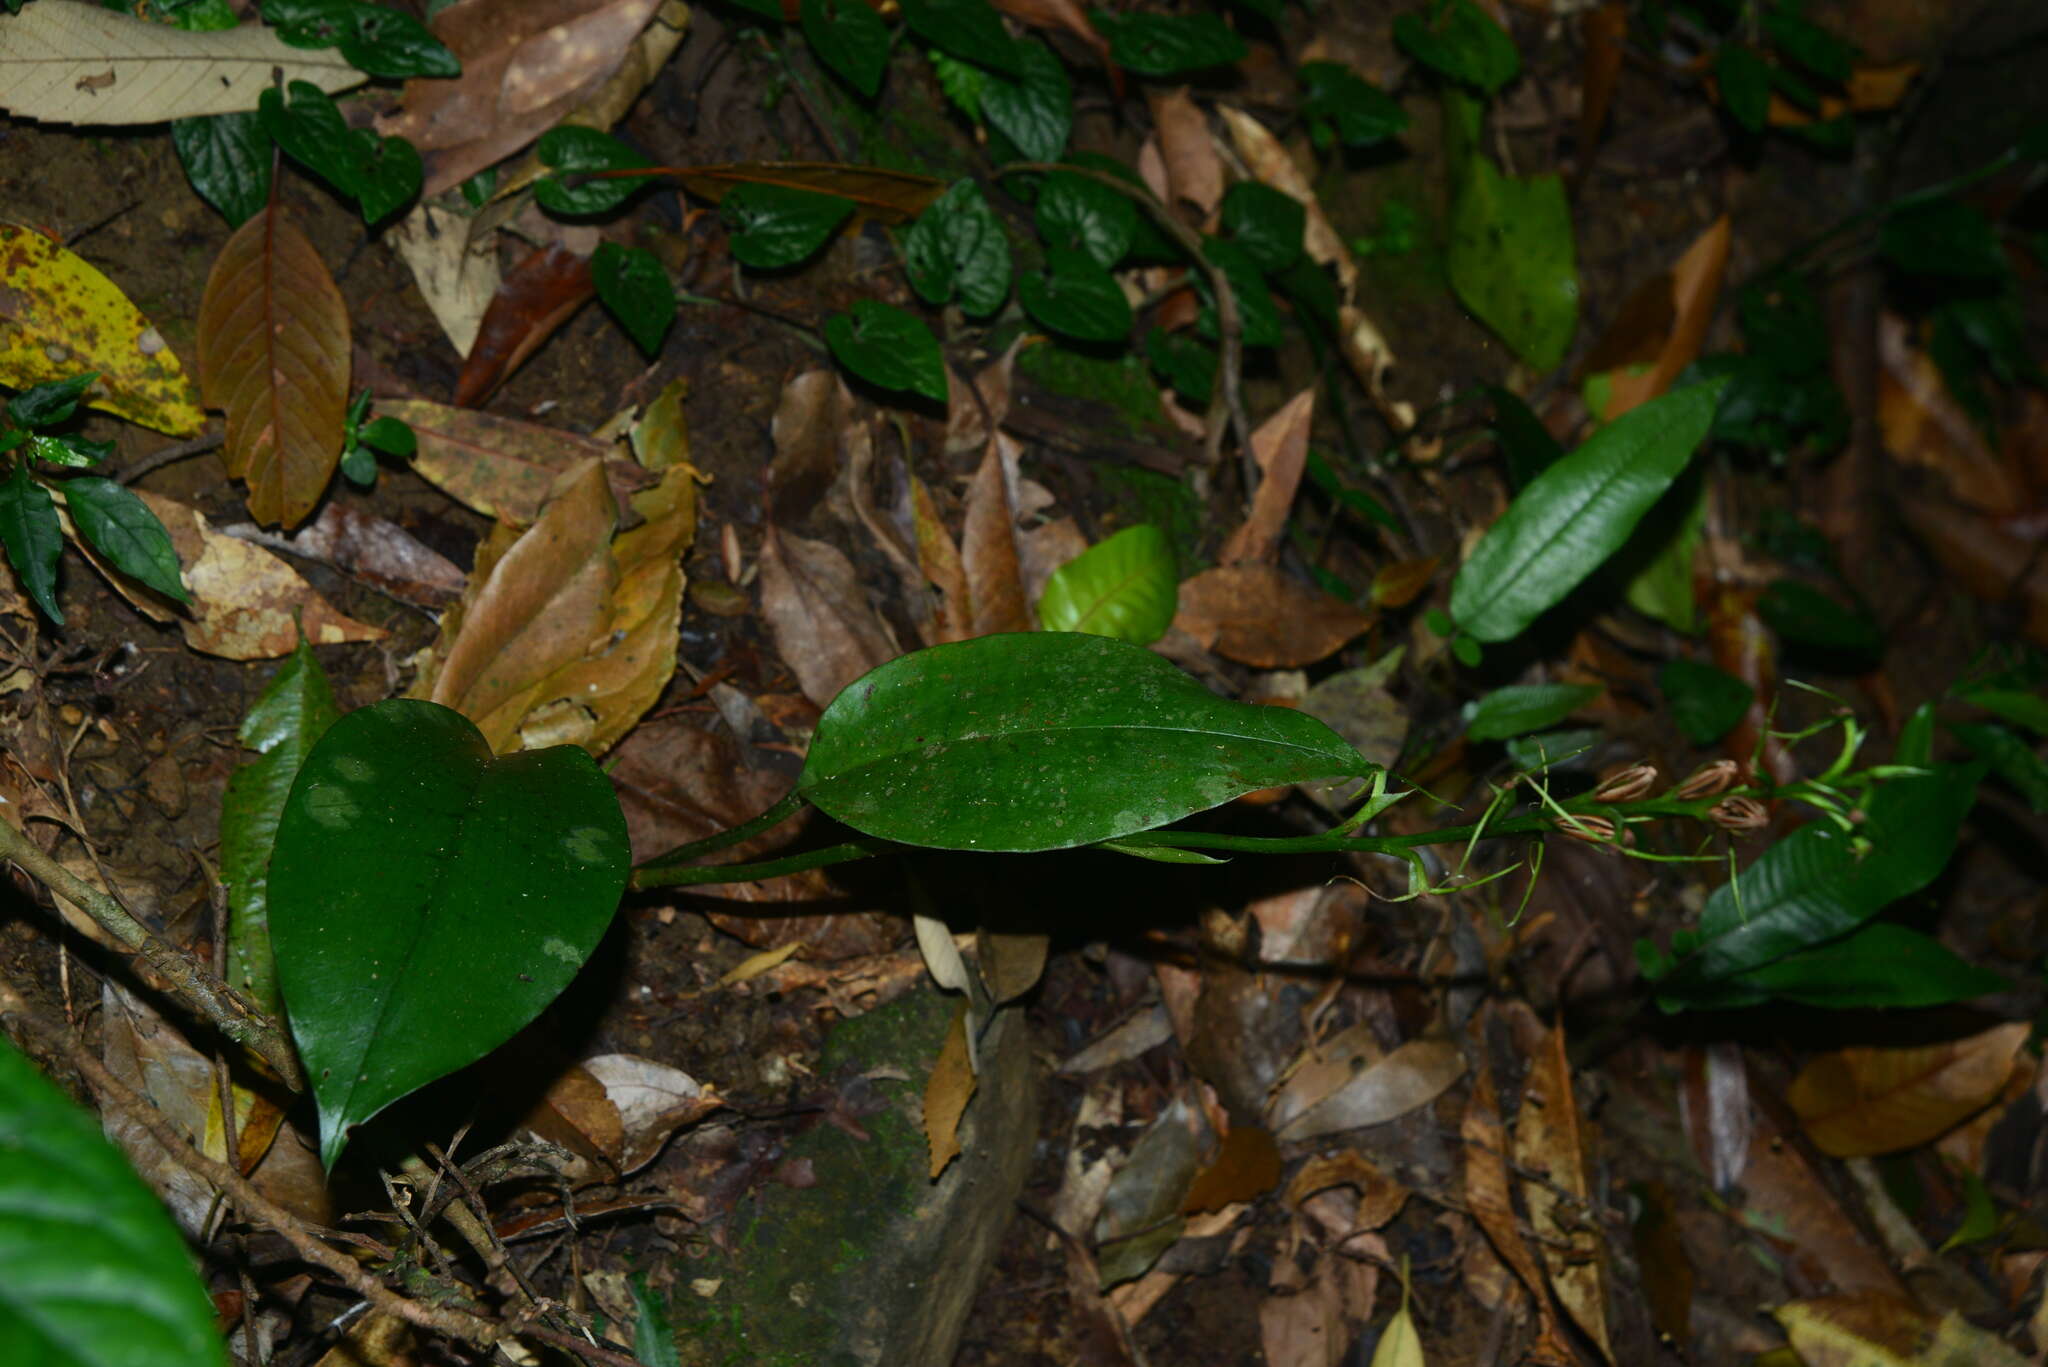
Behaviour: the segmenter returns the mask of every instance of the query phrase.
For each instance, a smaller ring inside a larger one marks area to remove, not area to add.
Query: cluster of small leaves
[[[620,140],[598,130],[566,124],[549,131],[537,142],[536,155],[554,173],[535,184],[535,200],[550,212],[571,218],[613,213],[654,178],[647,176],[588,178],[586,173],[626,171],[649,165],[646,158]],[[592,277],[601,303],[621,324],[644,354],[656,356],[677,312],[674,289],[656,256],[647,249],[608,242],[601,243],[591,260]],[[489,196],[480,188],[475,203]]]
[[[1742,352],[1710,354],[1695,362],[1689,373],[1700,378],[1726,377],[1730,383],[1711,435],[1716,442],[1760,453],[1782,453],[1808,446],[1822,451],[1837,446],[1847,432],[1847,413],[1830,371],[1830,344],[1826,321],[1813,286],[1803,274],[1779,273],[1748,283],[1738,295],[1737,314],[1745,343]]]
[[[1736,123],[1753,134],[1762,132],[1771,122],[1771,102],[1775,95],[1811,117],[1823,109],[1823,87],[1840,90],[1850,78],[1856,48],[1806,18],[1788,0],[1773,0],[1762,7],[1761,23],[1753,41],[1747,32],[1730,32],[1714,53],[1713,70],[1723,106]],[[1794,125],[1804,137],[1830,148],[1846,144],[1849,124],[1845,117]]]
[[[417,451],[417,438],[411,427],[399,419],[388,416],[367,417],[371,402],[369,390],[358,393],[347,412],[339,467],[344,476],[354,483],[366,487],[374,484],[376,473],[376,454],[380,453],[400,459],[410,458]]]
[[[75,533],[118,570],[178,602],[188,601],[177,556],[162,524],[137,496],[112,479],[80,472],[96,467],[113,450],[113,443],[92,441],[58,429],[74,418],[80,400],[99,375],[91,372],[18,392],[6,405],[4,424],[0,424],[0,459],[8,459],[9,469],[0,483],[0,540],[26,594],[56,625],[65,621],[56,599],[57,567],[63,544],[63,528],[52,488],[61,493]]]

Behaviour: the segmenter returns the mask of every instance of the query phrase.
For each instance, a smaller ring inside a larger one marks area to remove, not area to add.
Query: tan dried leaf
[[[970,1062],[966,1032],[967,1003],[962,1001],[956,1009],[926,1086],[923,1101],[923,1126],[929,1153],[928,1176],[935,1181],[961,1151],[958,1135],[958,1126],[977,1084]]]
[[[1220,655],[1262,668],[1296,668],[1322,660],[1371,627],[1374,618],[1267,565],[1239,565],[1203,571],[1179,586],[1179,605],[1174,625]]]
[[[968,492],[961,536],[961,557],[971,605],[970,635],[1028,631],[1035,628],[1025,600],[1017,539],[1016,516],[999,442],[991,444]]]
[[[502,279],[494,244],[487,238],[479,242],[470,239],[468,220],[423,200],[398,222],[385,230],[384,241],[404,260],[434,316],[459,355],[468,356],[484,314],[498,290]]]
[[[1168,92],[1151,94],[1150,101],[1160,156],[1170,193],[1160,196],[1169,206],[1177,201],[1192,205],[1204,221],[1218,209],[1224,190],[1223,166],[1210,137],[1206,117],[1189,96],[1187,86]]]
[[[1535,1299],[1539,1323],[1538,1342],[1529,1351],[1527,1360],[1565,1367],[1578,1359],[1564,1343],[1545,1286],[1544,1274],[1524,1239],[1511,1201],[1506,1160],[1507,1145],[1494,1084],[1482,1051],[1460,1130],[1464,1148],[1465,1183],[1464,1193],[1468,1209],[1495,1250]]]
[[[1606,1244],[1591,1213],[1587,1141],[1574,1094],[1562,1023],[1550,1028],[1545,1043],[1532,1058],[1515,1127],[1513,1156],[1524,1178],[1520,1187],[1540,1253],[1559,1303],[1610,1364],[1615,1361],[1607,1325],[1609,1292]]]
[[[790,666],[806,696],[823,708],[846,684],[901,653],[889,630],[868,602],[868,595],[846,555],[830,544],[782,532],[771,524],[766,531],[759,560],[763,612],[780,656]]]
[[[1868,1156],[1905,1150],[1933,1140],[1995,1099],[2010,1075],[2031,1029],[2023,1022],[2011,1022],[1965,1038],[1936,1045],[1895,1048],[1862,1047],[1839,1050],[1812,1060],[1793,1082],[1786,1097],[1820,1150],[1838,1157]]]
[[[910,483],[910,498],[920,571],[940,595],[926,631],[926,644],[938,644],[966,639],[971,633],[972,602],[958,548],[944,526],[927,486],[913,474]]]
[[[853,397],[836,370],[818,369],[797,376],[785,385],[773,419],[772,432],[775,454],[766,471],[764,497],[768,520],[778,526],[793,526],[803,521],[824,497],[848,462],[845,450],[849,429],[857,425]]]
[[[1218,557],[1224,565],[1271,562],[1277,554],[1287,519],[1304,471],[1313,414],[1315,390],[1313,386],[1297,394],[1252,432],[1250,444],[1262,477],[1246,520],[1230,535]]]
[[[1466,1070],[1462,1051],[1451,1041],[1422,1039],[1406,1042],[1381,1059],[1342,1081],[1335,1089],[1276,1127],[1276,1137],[1286,1143],[1390,1121],[1431,1102],[1449,1088]]]
[[[532,524],[549,492],[563,472],[586,460],[605,460],[615,454],[617,446],[558,429],[419,399],[380,400],[376,412],[406,422],[418,436],[418,449],[411,463],[417,472],[458,501],[485,516],[521,527]]]

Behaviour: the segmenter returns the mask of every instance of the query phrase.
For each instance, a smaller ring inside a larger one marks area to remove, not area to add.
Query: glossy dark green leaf
[[[1481,641],[1504,641],[1520,633],[1541,613],[1558,602],[1623,544],[1639,520],[1684,468],[1707,432],[1724,382],[1716,381],[1676,390],[1629,411],[1531,481],[1473,550],[1453,583],[1450,612],[1462,630]]]
[[[823,331],[835,358],[860,378],[885,389],[910,391],[943,403],[948,393],[944,359],[937,339],[920,319],[897,307],[865,298],[854,303],[851,313],[834,314],[826,320]]]
[[[420,189],[423,168],[417,150],[402,138],[379,138],[373,131],[348,127],[328,93],[310,82],[292,81],[288,101],[273,88],[264,90],[259,98],[258,118],[262,127],[290,157],[314,171],[340,192],[358,201],[365,223],[376,223],[407,203]]]
[[[1398,136],[1410,124],[1408,115],[1395,100],[1340,62],[1322,61],[1301,64],[1297,73],[1304,91],[1301,112],[1306,119],[1328,123],[1343,144],[1354,149],[1369,147]]]
[[[2048,697],[2039,692],[1993,685],[1984,687],[1970,686],[1957,690],[1957,695],[1968,702],[1986,710],[2005,720],[2034,731],[2037,735],[2048,736]]]
[[[22,449],[29,457],[65,468],[82,469],[98,465],[114,452],[115,444],[111,441],[93,441],[69,434],[48,435],[36,434],[27,437]]]
[[[1924,776],[1893,779],[1883,784],[1871,799],[1856,841],[1831,823],[1817,820],[1772,845],[1735,879],[1714,891],[1704,908],[1696,940],[1658,974],[1660,997],[1668,1010],[1685,1003],[1685,994],[1847,935],[1894,902],[1927,886],[1947,864],[1982,771],[1972,766],[1943,766]]]
[[[1738,313],[1746,351],[1782,371],[1799,375],[1828,367],[1830,341],[1825,308],[1811,282],[1804,275],[1778,272],[1744,286],[1738,297]]]
[[[1147,646],[1165,634],[1176,612],[1178,578],[1175,554],[1162,528],[1145,522],[1118,532],[1056,569],[1048,579],[1037,609],[1046,630],[1087,632]]]
[[[1767,123],[1772,82],[1767,66],[1759,56],[1745,44],[1731,41],[1723,44],[1715,55],[1715,75],[1723,102],[1729,113],[1738,123],[1752,132],[1761,132]]]
[[[802,0],[800,11],[801,26],[812,52],[862,94],[872,99],[877,94],[887,68],[892,40],[888,24],[863,0]]]
[[[844,688],[821,716],[798,787],[805,797],[845,824],[874,837],[939,848],[1020,852],[1066,848],[1149,830],[1263,787],[1371,772],[1372,766],[1322,722],[1296,711],[1224,700],[1144,647],[1084,633],[1050,632],[993,635],[917,651],[882,666]]]
[[[271,142],[256,111],[239,112],[174,120],[171,126],[172,140],[188,178],[195,190],[236,228],[262,209],[270,196]]]
[[[0,1359],[15,1367],[221,1367],[225,1360],[211,1305],[182,1237],[160,1203],[101,1133],[99,1122],[73,1104],[10,1043],[0,1039]]]
[[[1801,580],[1779,579],[1767,587],[1756,603],[1760,618],[1789,645],[1846,659],[1851,664],[1868,660],[1882,653],[1884,643],[1881,628],[1860,609],[1847,606]]]
[[[154,590],[182,603],[190,599],[182,582],[180,564],[168,533],[153,512],[134,493],[112,480],[97,476],[81,476],[68,479],[62,485],[69,514],[78,532],[116,568]]]
[[[659,354],[663,340],[677,313],[674,290],[657,257],[650,251],[606,241],[599,245],[591,260],[592,277],[601,303],[618,320],[649,359]]]
[[[1879,233],[1879,250],[1888,261],[1909,274],[1973,280],[1996,280],[2008,274],[2011,268],[1995,227],[1980,209],[1950,195],[1893,213],[1885,219]]]
[[[1217,349],[1186,335],[1154,327],[1146,336],[1146,354],[1155,372],[1173,386],[1197,408],[1205,406],[1211,397],[1217,361]]]
[[[1596,685],[1539,684],[1502,687],[1467,705],[1465,715],[1467,740],[1478,742],[1501,740],[1551,728],[1601,694],[1601,688]]]
[[[902,237],[907,272],[915,289],[930,303],[941,306],[958,298],[964,312],[979,316],[995,312],[1008,297],[1013,267],[1007,237],[975,181],[964,179],[956,182],[917,219]]]
[[[269,871],[270,926],[279,986],[319,1110],[321,1158],[331,1168],[353,1127],[417,1089],[483,1056],[532,1020],[566,986],[598,943],[617,905],[631,863],[626,830],[612,787],[585,750],[567,746],[495,757],[475,725],[451,708],[402,698],[362,708],[334,723],[305,758],[283,809]]]
[[[345,441],[338,466],[343,477],[356,485],[366,488],[374,486],[378,468],[375,453],[365,445]]]
[[[380,416],[363,425],[358,436],[362,443],[386,454],[402,458],[411,458],[417,451],[417,436],[408,424],[394,417]]]
[[[546,210],[567,215],[591,215],[607,212],[617,207],[651,179],[646,177],[576,180],[574,173],[602,170],[621,170],[650,165],[647,159],[617,139],[598,130],[566,124],[547,131],[538,141],[535,154],[558,174],[534,183],[535,198]]]
[[[20,391],[7,402],[7,413],[13,423],[22,428],[42,428],[62,423],[73,415],[81,398],[99,376],[99,371],[87,371],[64,379],[42,383]]]
[[[901,11],[910,31],[952,56],[1012,77],[1022,74],[1016,42],[1010,38],[998,11],[986,0],[903,0]]]
[[[422,23],[403,12],[353,0],[264,0],[263,16],[285,42],[301,48],[336,48],[351,65],[371,75],[387,79],[418,77],[454,77],[461,74],[460,62]]]
[[[1764,29],[1779,51],[1824,80],[1838,84],[1848,81],[1852,73],[1855,48],[1798,14],[1787,4],[1770,4],[1763,7]]]
[[[328,679],[303,637],[243,719],[237,737],[260,757],[230,774],[221,809],[221,879],[228,897],[228,979],[235,988],[273,1014],[281,1008],[269,930],[268,869],[282,810],[304,758],[340,715]]]
[[[1682,657],[1668,661],[1659,671],[1658,685],[1671,707],[1672,718],[1682,733],[1696,745],[1709,745],[1719,740],[1741,720],[1754,699],[1754,690],[1742,680],[1710,664]]]
[[[1868,925],[1846,938],[1788,956],[1730,980],[1735,985],[1806,1005],[1836,1009],[1925,1007],[1966,1000],[2009,989],[2011,984],[1999,975],[1965,962],[1935,939],[1904,927],[1881,922]]]
[[[1991,772],[2011,786],[2036,813],[2048,813],[2048,765],[2023,738],[2006,727],[1992,723],[1951,723],[1950,729],[1972,752],[1989,766]]]
[[[1212,237],[1204,239],[1203,250],[1210,262],[1223,272],[1230,285],[1239,310],[1242,341],[1249,346],[1279,346],[1285,335],[1279,313],[1263,275],[1249,252],[1236,242]],[[1206,271],[1195,271],[1191,275],[1204,308],[1197,321],[1197,331],[1205,337],[1218,337],[1216,305]]]
[[[52,622],[61,626],[66,621],[56,602],[57,567],[64,540],[54,502],[45,487],[30,478],[25,461],[16,460],[9,478],[0,484],[0,540],[24,591]]]
[[[1571,211],[1560,177],[1553,175],[1503,176],[1483,154],[1468,158],[1453,200],[1447,270],[1455,292],[1466,307],[1493,330],[1533,369],[1549,372],[1563,360],[1577,326],[1579,292]]]
[[[1055,171],[1044,178],[1035,207],[1035,225],[1046,246],[1084,252],[1106,268],[1116,265],[1128,251],[1137,226],[1137,205],[1128,197],[1092,178]]]
[[[1490,96],[1520,73],[1519,53],[1513,41],[1495,20],[1471,0],[1450,0],[1439,7],[1433,0],[1423,13],[1405,13],[1394,18],[1393,33],[1399,47],[1441,75],[1470,84]]]
[[[1095,28],[1110,42],[1110,58],[1115,64],[1142,76],[1165,77],[1197,72],[1240,61],[1248,51],[1245,41],[1217,15],[1206,13],[1171,15],[1146,12],[1116,13],[1096,8],[1089,13]]]
[[[363,129],[360,140],[362,155],[357,170],[356,195],[364,222],[373,226],[402,208],[418,194],[423,182],[423,165],[419,152],[408,140],[398,137],[378,137]]]
[[[1259,269],[1268,273],[1283,271],[1302,257],[1306,214],[1304,206],[1287,194],[1257,181],[1242,181],[1232,185],[1221,203],[1222,224],[1231,237],[1245,249]]]
[[[1133,320],[1130,305],[1116,279],[1093,258],[1083,253],[1056,248],[1046,251],[1046,270],[1020,276],[1017,282],[1019,300],[1034,319],[1049,328],[1084,341],[1118,342],[1127,337]]]
[[[794,265],[813,255],[852,213],[854,202],[843,197],[764,183],[747,183],[734,186],[719,203],[720,216],[733,233],[729,243],[734,258],[757,269],[774,269]]]
[[[989,126],[1009,140],[1024,160],[1047,162],[1060,160],[1072,130],[1073,92],[1065,65],[1045,44],[1033,38],[1017,42],[1017,75],[989,74],[979,93],[979,113]]]

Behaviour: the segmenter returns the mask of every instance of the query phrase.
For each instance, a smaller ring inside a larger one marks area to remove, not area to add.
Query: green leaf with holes
[[[480,1058],[529,1023],[563,990],[595,948],[617,906],[631,862],[625,823],[609,783],[586,751],[566,746],[494,757],[479,730],[462,714],[430,702],[400,698],[357,710],[331,726],[304,760],[283,809],[269,872],[270,928],[279,986],[318,1107],[322,1160],[331,1168],[351,1129],[418,1089]]]
[[[225,1361],[210,1302],[181,1236],[156,1198],[102,1135],[98,1120],[74,1105],[12,1045],[0,1040],[0,1359],[14,1367],[216,1367]]]
[[[1148,649],[1102,636],[1052,631],[993,635],[913,652],[870,672],[841,691],[820,719],[798,786],[803,796],[842,823],[876,837],[935,848],[1021,852],[1067,848],[1153,829],[1257,789],[1323,778],[1367,775],[1375,767],[1325,724],[1303,713],[1222,699]]]
[[[1177,610],[1177,571],[1174,551],[1164,531],[1156,524],[1144,523],[1124,529],[1058,567],[1048,579],[1037,609],[1046,630],[1088,632],[1147,646],[1165,634]]]

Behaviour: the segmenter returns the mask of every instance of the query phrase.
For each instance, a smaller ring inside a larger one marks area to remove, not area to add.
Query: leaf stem
[[[690,862],[703,856],[738,844],[790,818],[805,802],[798,790],[793,789],[785,797],[756,817],[740,825],[699,840],[675,847],[640,864],[635,871],[636,886],[639,873]]]
[[[907,847],[877,839],[861,839],[772,860],[750,863],[679,868],[643,866],[632,875],[630,886],[637,889],[667,886],[688,886],[755,881],[899,851]]]
[[[159,975],[184,1004],[230,1039],[259,1055],[291,1090],[304,1093],[306,1084],[297,1056],[279,1023],[243,998],[182,951],[161,938],[107,894],[88,884],[51,858],[10,821],[0,820],[0,860],[11,861],[47,888],[84,910],[101,928]]]

